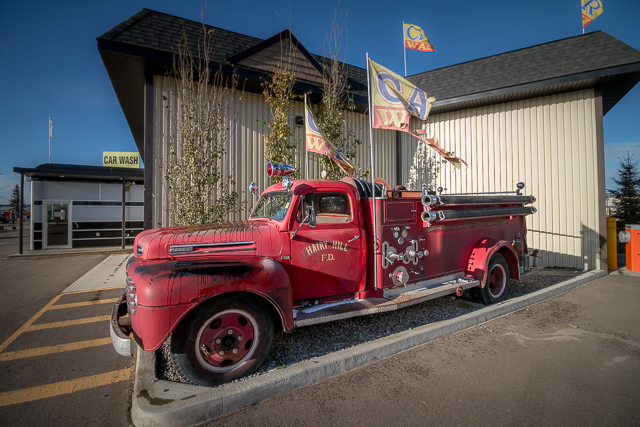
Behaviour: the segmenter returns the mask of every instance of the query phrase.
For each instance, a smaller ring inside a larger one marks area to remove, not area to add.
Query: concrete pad
[[[611,275],[616,275],[634,277],[640,277],[640,272],[629,271],[626,267],[622,267],[616,270],[610,270],[609,273]]]
[[[61,293],[68,293],[88,290],[113,288],[125,286],[125,274],[126,262],[132,255],[131,253],[123,254],[110,255],[64,290]]]
[[[456,318],[423,326],[313,359],[305,361],[255,377],[214,388],[194,386],[158,380],[155,374],[155,353],[147,353],[138,348],[135,381],[132,402],[132,420],[136,426],[188,426],[195,425],[238,410],[266,399],[312,384],[441,337],[510,313],[565,292],[606,275],[604,271],[594,270],[536,292],[493,305]]]

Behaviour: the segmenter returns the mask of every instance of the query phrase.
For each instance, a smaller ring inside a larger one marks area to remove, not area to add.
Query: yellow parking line
[[[40,347],[31,349],[11,352],[4,353],[0,353],[0,362],[45,355],[93,347],[109,344],[111,344],[111,337],[105,338],[58,345],[44,347]]]
[[[103,321],[106,321],[110,319],[110,315],[106,315],[104,316],[100,316],[88,318],[79,319],[75,320],[64,321],[39,324],[32,325],[25,330],[25,332],[29,331],[29,332],[33,331],[49,329],[61,327],[71,326],[91,323]]]
[[[27,402],[58,396],[96,387],[128,380],[133,376],[133,368],[127,368],[125,369],[66,381],[12,391],[4,392],[0,392],[0,407]]]
[[[117,286],[119,287],[101,288],[95,288],[93,289],[76,291],[64,293],[64,295],[69,295],[83,293],[95,292],[100,291],[104,291],[120,289],[125,289],[126,286]]]
[[[62,294],[58,295],[47,304],[30,319],[24,324],[6,340],[0,345],[0,352],[4,351],[7,347],[9,345],[21,334],[28,328],[46,311],[54,304],[55,304],[62,295]]]
[[[52,310],[57,309],[61,309],[78,307],[95,305],[108,303],[112,303],[117,302],[120,298],[111,298],[113,299],[108,299],[92,301],[82,302],[63,304],[56,304],[48,308]]]

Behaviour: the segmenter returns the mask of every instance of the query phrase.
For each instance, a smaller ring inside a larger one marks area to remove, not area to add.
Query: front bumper
[[[132,338],[131,319],[125,316],[127,313],[127,303],[126,292],[113,307],[110,322],[110,334],[113,346],[117,353],[124,356],[133,356],[133,351]]]

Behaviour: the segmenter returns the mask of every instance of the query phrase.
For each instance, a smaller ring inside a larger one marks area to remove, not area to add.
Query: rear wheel
[[[482,302],[487,305],[499,302],[505,299],[509,283],[509,268],[506,260],[503,255],[498,253],[493,255],[489,263],[488,272],[486,282],[484,287],[478,290],[478,294]]]
[[[178,373],[186,380],[194,384],[209,386],[219,385],[253,373],[262,365],[272,346],[274,326],[268,311],[254,297],[240,297],[234,296],[217,299],[200,307],[183,320],[174,333],[171,346],[171,358]]]

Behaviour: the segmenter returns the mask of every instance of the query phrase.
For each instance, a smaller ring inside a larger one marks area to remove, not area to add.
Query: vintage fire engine
[[[155,229],[140,233],[135,240],[135,256],[128,261],[126,276],[126,292],[114,307],[111,320],[111,335],[114,346],[120,354],[131,355],[131,338],[145,351],[154,352],[171,336],[171,357],[177,370],[185,380],[202,385],[218,385],[254,372],[264,361],[270,350],[275,328],[290,332],[293,328],[398,309],[448,294],[462,295],[465,291],[488,305],[505,299],[509,278],[518,279],[521,271],[527,267],[524,216],[535,212],[533,196],[520,195],[523,183],[511,194],[446,195],[428,191],[406,191],[400,187],[391,189],[380,179],[373,183],[350,178],[335,180],[292,180],[286,175],[292,169],[285,165],[268,165],[269,175],[284,175],[282,182],[266,189],[256,202],[248,221],[216,225]],[[252,193],[258,190],[252,182]]]

